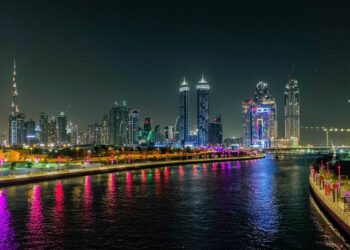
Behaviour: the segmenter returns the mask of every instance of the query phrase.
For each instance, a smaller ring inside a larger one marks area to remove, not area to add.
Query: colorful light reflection
[[[29,244],[28,248],[35,248],[39,247],[41,242],[43,242],[45,237],[44,234],[44,230],[43,223],[44,217],[42,212],[41,193],[41,187],[38,185],[34,185],[33,188],[32,192],[31,204],[29,221],[27,227],[28,225],[28,230],[29,238],[32,239],[28,242]]]
[[[11,214],[8,208],[7,201],[7,195],[6,190],[0,190],[0,249],[17,249],[18,247],[14,240],[15,236],[14,230],[12,224]]]

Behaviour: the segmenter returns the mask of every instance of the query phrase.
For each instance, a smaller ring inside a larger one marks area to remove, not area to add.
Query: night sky
[[[61,111],[65,111],[71,121],[79,124],[85,131],[88,123],[99,121],[116,100],[126,100],[130,108],[140,109],[142,118],[149,116],[153,118],[153,125],[160,124],[164,126],[174,124],[178,113],[178,87],[184,76],[191,85],[191,129],[196,125],[195,86],[203,73],[211,86],[210,99],[210,114],[222,113],[224,137],[241,135],[241,100],[252,96],[257,82],[262,80],[269,83],[271,94],[277,99],[280,135],[284,136],[283,107],[284,88],[291,68],[295,63],[294,77],[299,80],[301,91],[301,125],[350,127],[350,105],[347,101],[350,97],[350,28],[349,7],[339,1],[243,1],[179,1],[38,1],[13,1],[1,0],[0,5],[0,130],[8,130],[7,118],[10,112],[12,61],[16,57],[20,108],[27,118],[38,120],[39,112],[44,111],[56,116]],[[314,135],[301,132],[305,143]]]

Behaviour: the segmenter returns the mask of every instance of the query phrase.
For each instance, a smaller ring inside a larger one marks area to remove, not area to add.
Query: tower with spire
[[[16,63],[14,58],[13,72],[12,81],[12,93],[11,112],[9,118],[9,145],[12,146],[22,146],[25,141],[25,115],[19,111],[18,102],[18,94],[16,78]]]
[[[209,91],[210,87],[208,83],[205,79],[203,75],[202,74],[202,78],[198,83],[196,87],[197,91],[197,117],[198,139],[198,146],[207,146],[208,142],[209,130]]]
[[[180,85],[179,91],[180,93],[180,105],[179,122],[178,120],[179,128],[179,141],[182,147],[184,147],[186,143],[189,139],[189,118],[188,120],[189,114],[189,86],[184,77],[183,81]]]

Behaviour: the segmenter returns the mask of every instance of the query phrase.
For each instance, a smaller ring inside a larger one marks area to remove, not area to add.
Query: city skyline
[[[19,97],[19,104],[26,117],[37,120],[41,111],[56,115],[63,111],[76,123],[84,127],[98,119],[117,100],[126,100],[133,107],[142,110],[140,118],[150,117],[159,124],[173,124],[177,108],[178,97],[174,94],[178,88],[178,84],[185,75],[192,89],[202,73],[211,84],[211,100],[215,100],[211,114],[221,113],[225,137],[241,135],[240,102],[260,80],[268,82],[279,107],[283,107],[283,93],[292,64],[296,65],[292,76],[299,80],[302,95],[301,126],[346,127],[349,118],[340,119],[342,112],[338,105],[348,107],[349,77],[347,72],[349,44],[345,43],[349,34],[340,7],[317,4],[318,13],[308,10],[316,8],[311,4],[285,6],[279,2],[275,9],[261,3],[257,3],[253,6],[237,5],[230,3],[215,5],[209,2],[192,2],[184,5],[176,4],[171,8],[160,2],[155,5],[140,4],[136,9],[129,4],[111,4],[107,7],[91,0],[83,4],[73,3],[62,5],[55,3],[38,4],[34,2],[21,5],[15,1],[10,5],[3,1],[0,6],[2,11],[0,27],[3,31],[0,64],[0,85],[3,89],[0,101],[0,112],[7,115],[10,103],[12,60],[17,59]],[[326,98],[324,94],[331,86],[344,91]],[[7,130],[7,116],[0,118],[0,131]],[[317,108],[331,114],[331,118],[312,111],[316,102]],[[202,13],[208,17],[200,22],[190,12]],[[278,109],[279,124],[283,124],[283,109]],[[164,104],[156,112],[151,108],[158,103]],[[195,107],[194,99],[191,92],[190,107]],[[190,128],[194,129],[196,121],[190,119]],[[283,134],[284,127],[279,125],[279,134]],[[190,117],[195,117],[195,110],[190,110]],[[97,19],[93,17],[102,12],[103,16]],[[53,27],[47,34],[46,27]],[[257,18],[250,19],[251,14]]]

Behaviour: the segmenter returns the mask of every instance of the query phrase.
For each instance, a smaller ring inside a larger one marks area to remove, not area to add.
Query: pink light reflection
[[[55,190],[55,200],[54,215],[55,233],[59,235],[62,235],[64,231],[63,229],[64,227],[64,191],[63,186],[61,181],[57,181],[56,183]]]
[[[107,211],[106,211],[108,216],[112,218],[113,217],[115,213],[116,203],[116,188],[115,179],[115,175],[116,174],[112,173],[108,175],[108,179],[107,186],[108,184],[107,193]]]
[[[84,220],[85,224],[90,225],[92,224],[93,218],[92,203],[93,199],[91,185],[91,178],[90,176],[86,176],[85,178],[84,189]]]
[[[30,241],[28,243],[28,248],[35,248],[40,247],[40,243],[41,245],[44,240],[45,239],[43,222],[44,218],[42,211],[41,194],[41,188],[38,184],[33,186],[30,211],[29,220],[27,227],[28,227],[28,232]]]
[[[132,187],[133,183],[132,180],[132,176],[131,172],[127,171],[129,172],[126,172],[126,195],[129,199],[132,195]]]
[[[155,177],[156,190],[156,194],[159,196],[161,193],[161,180],[160,171],[159,169],[155,169],[155,175],[154,179]]]
[[[14,230],[12,224],[11,214],[8,208],[7,201],[7,195],[6,190],[0,190],[0,243],[0,249],[18,249],[18,246],[15,241],[15,235]]]

